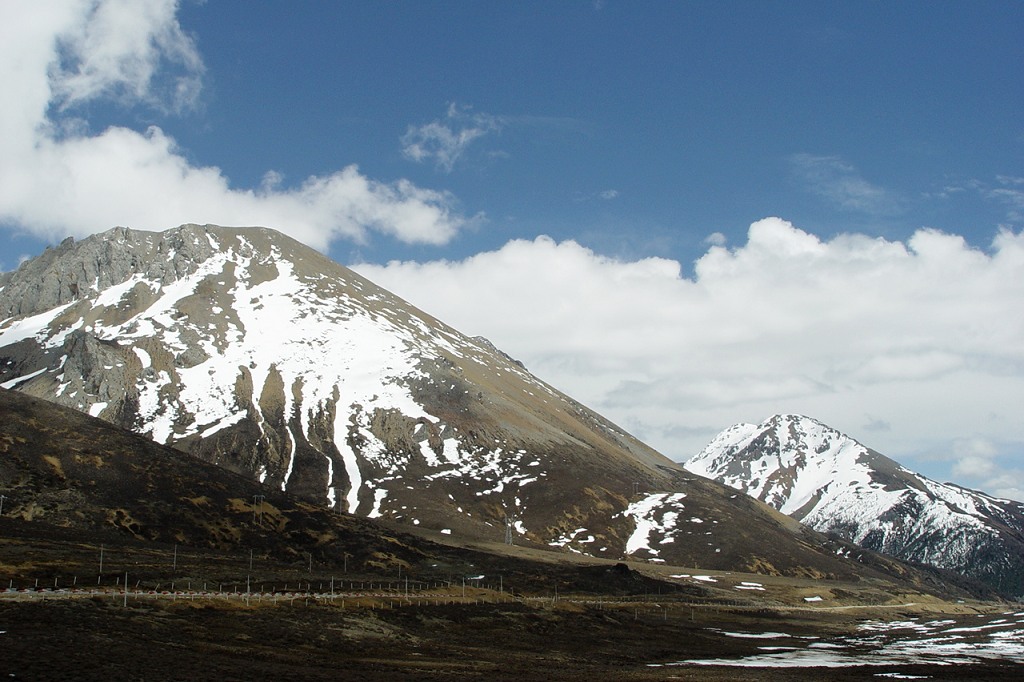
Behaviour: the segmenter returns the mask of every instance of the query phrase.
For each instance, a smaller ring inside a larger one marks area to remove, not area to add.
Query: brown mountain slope
[[[856,576],[863,566],[836,554],[840,548],[775,511],[724,486],[693,475],[536,377],[485,341],[466,336],[303,245],[270,229],[187,225],[157,234],[120,228],[76,242],[68,241],[0,278],[0,358],[0,385],[76,408],[243,475],[250,480],[241,501],[283,490],[324,508],[445,533],[456,541],[503,540],[509,531],[516,543],[562,549],[610,559],[629,558],[673,565],[811,576]],[[177,497],[165,505],[189,504],[202,514],[183,469],[175,469]],[[89,482],[88,457],[69,462],[54,452],[66,472],[82,467],[80,480]],[[141,500],[161,486],[152,481],[133,493]],[[100,506],[117,510],[121,499]]]
[[[548,551],[545,560],[526,560],[520,547],[491,554],[431,543],[360,518],[307,503],[78,412],[0,388],[0,578],[26,590],[0,595],[0,672],[21,679],[356,679],[661,680],[668,676],[735,680],[736,669],[680,668],[676,660],[763,655],[765,637],[781,637],[782,646],[846,633],[865,645],[854,619],[896,615],[904,620],[917,614],[904,601],[917,601],[934,608],[960,610],[986,605],[945,605],[916,591],[912,582],[935,580],[906,568],[907,579],[848,562],[848,581],[760,578],[768,592],[736,591],[748,575],[717,575],[717,583],[654,580],[650,564],[642,572],[590,558],[571,563]],[[998,660],[968,662],[952,677],[945,664],[925,666],[896,660],[885,670],[948,679],[1015,679],[1013,665]],[[504,577],[504,591],[479,589],[466,599],[442,585],[469,573]],[[426,599],[404,600],[395,574],[441,583]],[[826,594],[847,604],[874,604],[867,610],[807,609],[801,594]],[[743,672],[749,679],[819,679],[821,670],[810,669],[780,676],[778,669]],[[30,586],[41,577],[65,588],[80,577],[78,592],[37,592]],[[328,600],[334,576],[346,576],[348,603]],[[107,551],[101,592],[90,594],[97,556]],[[381,595],[360,597],[364,582],[383,580],[393,582]],[[322,598],[289,598],[298,581]],[[223,588],[233,599],[218,595],[217,580],[238,581]],[[123,592],[118,583],[130,572],[132,589]],[[864,679],[855,666],[840,679]],[[259,596],[247,594],[250,573]]]
[[[547,560],[543,569],[534,561],[516,557],[516,552],[482,553],[434,543],[383,527],[373,521],[334,512],[263,487],[246,478],[78,412],[8,390],[0,389],[0,494],[4,495],[3,521],[21,520],[17,535],[45,537],[53,526],[93,532],[93,545],[113,535],[145,542],[222,550],[253,550],[277,561],[334,566],[391,573],[412,572],[422,575],[448,570],[501,572],[510,580],[528,575],[532,585],[590,585],[606,592],[633,584],[636,578],[596,566],[592,576],[585,569]],[[964,596],[967,586],[863,552],[860,563],[837,557],[826,539],[780,515],[763,519],[752,514],[746,531],[723,542],[736,548],[762,545],[761,533],[770,533],[776,546],[763,553],[793,563],[793,574],[875,584]],[[766,561],[745,568],[753,572],[774,573],[776,569]],[[701,488],[717,489],[709,482],[695,480],[685,483],[696,495]],[[742,498],[740,505],[761,514],[760,502]],[[724,561],[739,556],[739,549],[726,555]],[[688,566],[708,567],[696,560]]]

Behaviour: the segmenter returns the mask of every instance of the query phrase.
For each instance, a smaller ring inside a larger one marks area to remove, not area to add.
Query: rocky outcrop
[[[117,227],[104,234],[102,239],[90,238],[77,243],[70,237],[54,248],[49,248],[40,256],[25,262],[14,273],[8,273],[0,294],[0,318],[34,314],[76,301],[125,281],[134,275],[143,275],[148,280],[167,285],[194,272],[198,264],[210,257],[215,247],[209,240],[190,238],[205,229],[193,225],[162,233],[135,232],[125,227]]]

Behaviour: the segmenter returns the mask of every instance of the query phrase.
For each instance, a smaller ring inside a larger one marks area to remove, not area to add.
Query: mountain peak
[[[776,414],[758,424],[738,424],[723,431],[700,453],[686,463],[688,470],[737,488],[796,518],[803,519],[807,505],[817,497],[820,490],[834,483],[838,472],[855,468],[859,459],[869,456],[867,449],[848,437],[818,421],[805,416],[792,414]]]
[[[246,476],[271,490],[285,491],[341,513],[380,518],[455,537],[517,542],[617,559],[625,557],[705,567],[772,566],[774,571],[797,571],[811,565],[824,574],[848,574],[857,570],[833,553],[806,549],[802,527],[780,524],[774,511],[738,498],[722,486],[688,476],[681,467],[536,377],[485,339],[468,337],[313,250],[270,229],[187,225],[160,233],[119,228],[50,249],[4,278],[0,296],[0,385],[77,409]],[[752,528],[765,544],[740,542]]]
[[[949,484],[938,483],[917,474],[817,420],[798,415],[775,415],[758,425],[740,424],[726,429],[685,465],[688,470],[734,487],[823,532],[833,533],[863,546],[908,560],[955,570],[986,581],[1013,594],[1024,592],[1024,506]]]

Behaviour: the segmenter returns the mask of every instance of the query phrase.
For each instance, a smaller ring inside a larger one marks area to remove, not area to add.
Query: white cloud
[[[445,118],[421,125],[409,127],[401,139],[403,155],[417,163],[433,159],[437,168],[450,173],[455,164],[473,142],[487,134],[499,131],[503,126],[502,120],[486,113],[474,112],[468,106],[450,103]]]
[[[985,181],[977,179],[971,179],[955,185],[946,185],[939,191],[922,194],[926,198],[935,198],[947,200],[958,194],[968,193],[979,196],[984,200],[998,204],[1005,208],[1005,220],[1012,225],[1019,225],[1024,219],[1024,177],[1004,175],[997,175],[993,181]]]
[[[439,244],[450,240],[466,222],[453,208],[454,200],[449,194],[420,188],[406,181],[386,183],[365,177],[354,164],[324,176],[311,176],[295,188],[281,188],[282,176],[270,170],[259,189],[234,189],[219,168],[194,166],[164,131],[154,126],[143,132],[115,126],[95,134],[74,113],[92,101],[111,99],[125,105],[139,104],[177,111],[195,104],[204,68],[196,46],[176,21],[177,1],[71,0],[64,2],[11,1],[0,4],[0,86],[5,104],[0,109],[0,220],[49,239],[90,234],[119,224],[144,229],[162,229],[186,222],[274,226],[321,250],[338,237],[366,241],[371,233],[385,234],[405,242]]]
[[[995,473],[996,469],[995,462],[987,457],[977,456],[966,456],[957,460],[953,467],[953,474],[959,478],[967,480],[990,477]]]
[[[1021,453],[1019,446],[1007,448],[1003,447],[984,436],[975,435],[954,440],[951,444],[952,475],[960,484],[970,488],[981,490],[998,497],[1024,501],[1024,468],[1022,468]]]
[[[999,232],[989,253],[972,249],[959,236],[921,229],[904,244],[850,233],[825,242],[774,217],[751,225],[746,243],[730,250],[713,244],[695,264],[695,276],[684,277],[679,262],[657,258],[626,262],[603,257],[571,241],[557,243],[548,238],[510,242],[501,249],[459,261],[356,266],[361,273],[468,333],[485,335],[541,377],[604,414],[676,459],[695,454],[719,430],[738,421],[758,422],[773,412],[800,412],[822,419],[896,458],[926,454],[979,431],[996,440],[1024,444],[1024,425],[1016,411],[1024,400],[1024,235]]]
[[[821,156],[801,153],[790,156],[791,168],[796,178],[810,191],[843,209],[861,212],[871,215],[888,215],[900,212],[902,203],[900,199],[884,189],[871,183],[862,177],[854,167],[836,156]]]
[[[616,199],[620,196],[620,192],[615,189],[608,189],[597,192],[576,192],[573,197],[573,201],[580,203],[589,203],[597,201],[611,201]]]
[[[1016,468],[1009,468],[983,481],[978,488],[990,494],[1001,498],[1024,501],[1024,469]]]
[[[975,436],[956,440],[953,444],[953,450],[956,460],[953,466],[953,472],[955,476],[968,480],[978,480],[992,477],[996,472],[996,458],[998,451],[994,444],[985,438]]]
[[[178,3],[172,0],[141,2],[134,0],[109,0],[105,2],[77,3],[75,21],[58,38],[59,60],[49,69],[54,100],[64,106],[105,96],[123,95],[129,99],[159,105],[168,100],[178,108],[194,105],[200,87],[203,64],[194,44],[183,32],[175,17]],[[161,64],[166,61],[181,67],[182,71],[169,81],[169,93],[154,92],[154,82],[160,73]]]
[[[1009,176],[997,176],[999,187],[988,190],[986,196],[1002,203],[1006,206],[1008,219],[1015,221],[1024,220],[1024,178]]]

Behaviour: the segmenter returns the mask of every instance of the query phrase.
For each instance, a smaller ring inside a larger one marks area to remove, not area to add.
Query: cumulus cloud
[[[485,113],[475,112],[468,106],[450,103],[445,117],[425,124],[409,127],[401,139],[403,155],[412,160],[418,162],[433,160],[437,168],[449,174],[472,143],[487,134],[499,131],[503,126],[502,119]]]
[[[175,0],[69,0],[65,2],[11,2],[0,3],[0,81],[5,103],[0,109],[0,221],[51,239],[89,234],[116,225],[158,230],[186,222],[211,222],[230,225],[273,225],[322,250],[336,237],[364,242],[375,232],[407,242],[437,244],[450,240],[467,221],[456,212],[450,194],[420,188],[407,181],[383,182],[366,177],[352,164],[326,176],[311,176],[294,188],[282,188],[280,175],[270,171],[257,189],[234,188],[218,167],[193,165],[165,131],[155,126],[142,131],[115,126],[94,134],[75,113],[94,101],[111,101],[130,106],[141,105],[176,112],[195,105],[204,68],[196,43],[180,28]]]
[[[886,190],[871,183],[861,176],[857,169],[837,156],[824,156],[801,153],[790,156],[791,169],[796,179],[810,191],[842,209],[860,212],[872,215],[886,215],[898,213],[901,209],[901,200]]]
[[[604,257],[572,241],[558,243],[546,237],[508,242],[502,249],[458,261],[357,266],[358,271],[468,333],[485,335],[544,379],[605,414],[676,460],[694,455],[720,429],[739,421],[756,422],[775,412],[796,412],[818,417],[896,458],[938,450],[984,425],[998,441],[1024,444],[1024,425],[1015,411],[1024,401],[1024,319],[1019,310],[1024,297],[1024,235],[1001,231],[988,251],[974,250],[959,236],[922,228],[904,243],[849,233],[824,241],[774,217],[751,225],[745,244],[729,250],[712,242],[688,278],[677,261],[659,258],[625,261]]]

